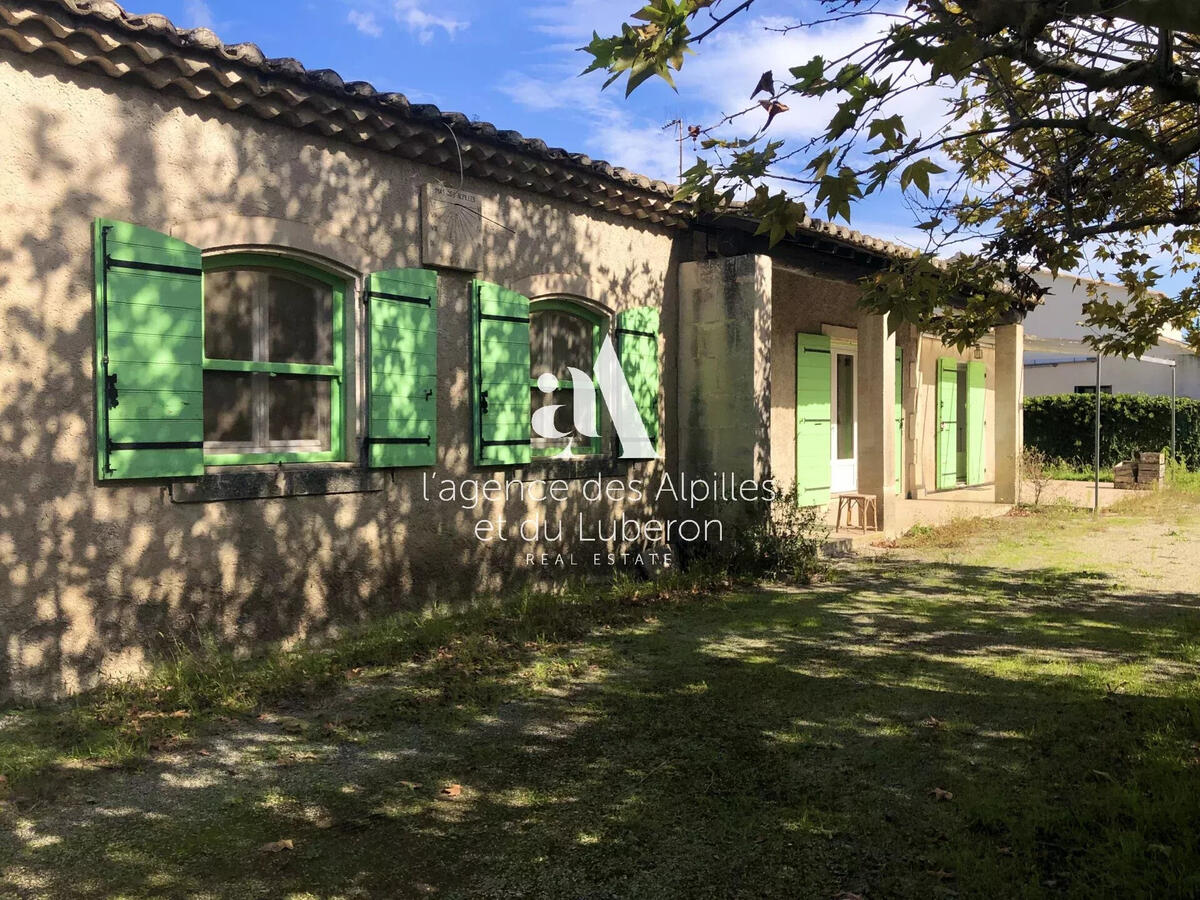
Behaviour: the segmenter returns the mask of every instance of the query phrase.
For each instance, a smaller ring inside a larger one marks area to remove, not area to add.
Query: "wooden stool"
[[[866,522],[868,511],[871,516],[872,530],[878,530],[877,497],[873,495],[855,494],[842,494],[837,496],[839,501],[836,529],[840,531],[842,522],[843,510],[846,514],[846,526],[851,528],[854,510],[857,508],[859,515],[859,526],[864,534],[867,530]]]

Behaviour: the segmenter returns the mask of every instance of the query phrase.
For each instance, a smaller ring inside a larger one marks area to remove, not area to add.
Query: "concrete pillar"
[[[995,330],[995,499],[997,503],[1016,504],[1020,499],[1020,460],[1023,449],[1023,324],[999,325]]]
[[[771,261],[768,257],[750,255],[685,263],[680,266],[678,392],[680,465],[688,476],[711,479],[715,474],[734,473],[738,478],[762,481],[770,477],[770,457]]]
[[[858,473],[859,493],[877,496],[880,530],[893,525],[896,509],[895,478],[895,375],[896,345],[894,332],[889,330],[887,316],[860,314],[858,326],[858,383],[857,388],[858,412]]]

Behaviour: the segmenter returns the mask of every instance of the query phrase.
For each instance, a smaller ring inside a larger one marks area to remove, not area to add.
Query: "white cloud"
[[[213,30],[215,26],[213,13],[206,0],[188,0],[185,9],[185,20],[191,28],[205,28]]]
[[[359,32],[371,37],[380,37],[383,32],[374,12],[357,10],[351,10],[348,15],[348,20]]]
[[[754,105],[749,95],[764,70],[772,69],[779,80],[788,78],[788,69],[821,54],[827,61],[847,55],[878,37],[883,26],[878,18],[863,18],[787,31],[779,30],[796,21],[779,17],[738,20],[714,33],[686,62],[676,80],[680,89],[677,95],[653,78],[626,101],[620,81],[608,91],[601,91],[602,75],[576,78],[588,59],[574,50],[589,40],[593,30],[610,34],[619,24],[622,10],[608,0],[565,0],[534,6],[529,12],[536,30],[562,41],[546,49],[550,59],[508,74],[498,86],[514,102],[536,113],[556,113],[579,121],[580,147],[620,165],[673,182],[680,166],[674,132],[661,130],[665,122],[681,115],[688,125],[713,126],[726,114],[738,113]],[[820,134],[834,113],[838,97],[815,100],[788,99],[791,110],[775,119],[767,135],[788,140],[791,147]],[[903,94],[879,114],[901,113],[911,133],[935,134],[943,126],[946,107],[940,90],[922,90]],[[912,244],[923,245],[926,234],[907,228],[915,217],[898,194],[890,201],[905,227],[884,229]],[[765,120],[765,114],[755,106],[749,113],[719,130],[722,136],[750,136]],[[690,167],[697,153],[689,140],[684,147],[684,167]],[[799,174],[803,162],[798,158],[779,171],[783,174]]]
[[[645,175],[673,183],[678,179],[679,151],[674,129],[664,130],[660,124],[639,115],[616,94],[602,93],[594,80],[573,77],[575,73],[563,71],[560,77],[537,77],[523,73],[510,73],[497,88],[518,105],[538,114],[555,114],[561,117],[581,120],[583,131],[578,145],[566,149],[577,152],[586,149],[589,154]],[[685,165],[690,165],[690,158],[685,157]]]
[[[750,94],[764,70],[774,71],[777,81],[790,77],[787,70],[817,55],[833,61],[853,52],[879,37],[882,23],[872,16],[853,20],[784,32],[777,30],[796,23],[792,20],[777,18],[756,18],[736,27],[725,26],[702,45],[695,57],[688,57],[678,80],[681,92],[704,120],[697,124],[710,125],[723,114],[735,114],[752,105]],[[789,110],[774,121],[769,132],[774,138],[805,139],[820,134],[833,115],[840,98],[832,94],[819,99],[788,98]],[[915,90],[890,101],[880,115],[902,114],[910,133],[934,133],[942,127],[945,109],[940,90]],[[736,121],[728,130],[744,135],[765,121],[765,114],[755,111]]]
[[[549,45],[547,51],[572,51],[590,41],[593,31],[603,34],[615,33],[632,8],[609,0],[559,0],[559,2],[532,6],[526,10],[526,15],[534,21],[534,30],[562,42]]]
[[[422,0],[394,0],[394,15],[397,21],[406,26],[424,44],[430,43],[439,29],[452,38],[460,31],[468,27],[469,22],[453,18],[449,16],[432,14],[422,8]]]

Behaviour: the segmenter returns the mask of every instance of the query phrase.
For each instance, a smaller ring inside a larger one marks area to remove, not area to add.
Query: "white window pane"
[[[837,459],[848,460],[854,458],[854,424],[855,402],[854,357],[850,355],[838,354],[836,366],[837,412]]]
[[[531,374],[535,378],[548,371],[562,381],[569,381],[569,367],[574,367],[590,374],[593,368],[594,352],[593,334],[595,329],[591,322],[565,312],[535,310],[531,316]]]
[[[274,362],[331,365],[333,361],[331,326],[332,322],[332,292],[328,286],[285,274],[269,273],[266,293],[268,341],[268,360]]]
[[[264,283],[265,276],[260,272],[245,270],[225,270],[204,274],[205,352],[209,359],[254,360],[254,299]]]
[[[277,375],[269,379],[268,394],[269,398],[268,427],[269,440],[273,443],[301,443],[314,445],[312,449],[328,450],[330,446],[329,414],[330,406],[330,381],[325,378]]]
[[[253,440],[254,402],[253,379],[251,375],[243,373],[205,372],[204,377],[204,435],[207,442],[248,444]]]

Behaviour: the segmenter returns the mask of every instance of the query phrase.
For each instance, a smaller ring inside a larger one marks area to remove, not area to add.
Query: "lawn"
[[[279,657],[250,669],[190,659],[142,690],[111,691],[74,707],[0,713],[0,770],[9,772],[10,792],[0,809],[0,893],[19,896],[444,897],[1185,897],[1200,894],[1200,605],[1200,507],[1192,496],[1138,496],[1099,521],[1062,508],[924,532],[870,557],[839,563],[827,582],[810,588],[622,587],[554,599],[525,597],[466,614],[387,623],[327,651]]]

